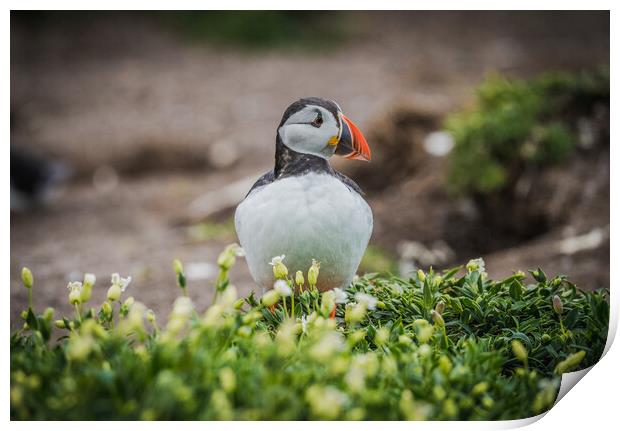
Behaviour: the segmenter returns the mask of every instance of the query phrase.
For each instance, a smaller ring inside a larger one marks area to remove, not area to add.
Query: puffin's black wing
[[[275,176],[273,170],[271,170],[263,175],[256,181],[247,194],[246,197],[254,190],[258,188],[266,185],[271,183],[275,180]]]
[[[335,170],[334,171],[334,175],[341,181],[351,189],[356,192],[362,196],[364,196],[364,193],[360,187],[351,179],[345,175]]]

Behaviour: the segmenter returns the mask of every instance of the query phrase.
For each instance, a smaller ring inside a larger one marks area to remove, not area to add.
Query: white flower
[[[95,284],[96,280],[96,278],[94,274],[90,273],[86,273],[84,276],[84,284],[86,284],[92,286]]]
[[[477,270],[481,273],[485,271],[485,263],[483,259],[481,258],[471,259],[467,264],[466,267],[469,272],[472,272]]]
[[[360,292],[358,292],[355,296],[356,301],[361,304],[365,304],[368,310],[373,310],[376,308],[377,302],[377,298],[371,295]]]
[[[73,305],[81,303],[81,296],[83,288],[83,286],[81,282],[70,282],[67,287],[69,290],[69,303]]]
[[[281,295],[279,296],[285,296],[283,297],[289,296],[293,293],[290,287],[286,281],[282,280],[277,280],[274,284],[273,288],[276,291]]]
[[[348,299],[347,295],[345,291],[339,288],[334,288],[333,290],[335,297],[335,303],[338,304],[346,304],[348,300]]]
[[[122,292],[126,291],[125,290],[131,282],[133,277],[129,276],[123,279],[118,273],[113,273],[111,277],[111,283],[114,285],[118,285],[121,289]]]
[[[485,268],[485,261],[481,258],[476,258],[478,259],[473,259],[468,262],[466,266],[468,272],[478,271],[482,280],[485,280],[488,276],[488,275]]]
[[[72,292],[75,291],[81,292],[83,286],[82,283],[83,282],[76,281],[74,282],[69,282],[67,286],[67,289]]]
[[[310,319],[309,318],[307,315],[303,315],[301,318],[302,331],[303,333],[307,333],[307,327]]]
[[[274,266],[280,263],[284,260],[285,256],[286,255],[282,255],[280,256],[276,256],[272,258],[271,262],[269,262],[269,265]]]

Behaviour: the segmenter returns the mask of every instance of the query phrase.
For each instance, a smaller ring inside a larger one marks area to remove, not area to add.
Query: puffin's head
[[[327,159],[336,154],[351,159],[370,161],[371,156],[370,149],[363,135],[357,126],[343,114],[338,104],[330,100],[316,97],[301,99],[293,103],[286,109],[278,129],[278,134],[283,144],[296,152],[318,156]]]

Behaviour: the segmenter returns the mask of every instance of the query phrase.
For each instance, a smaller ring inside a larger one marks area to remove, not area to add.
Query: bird
[[[361,189],[354,181],[331,167],[329,160],[335,155],[351,160],[371,161],[371,151],[362,131],[342,111],[337,102],[319,97],[306,97],[293,102],[285,111],[277,129],[275,147],[275,166],[258,179],[236,209],[234,218],[236,231],[253,280],[264,290],[273,287],[275,280],[272,264],[276,261],[282,261],[290,274],[308,270],[314,259],[320,263],[320,272],[316,287],[321,292],[336,288],[346,288],[355,276],[373,231],[373,213]]]
[[[19,147],[11,145],[10,150],[10,208],[12,212],[24,212],[36,208],[41,208],[51,201],[54,193],[60,191],[72,174],[71,166],[64,162],[41,157]]]

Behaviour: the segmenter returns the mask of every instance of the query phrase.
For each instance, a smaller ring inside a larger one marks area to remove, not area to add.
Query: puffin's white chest
[[[298,270],[307,271],[313,258],[321,262],[321,267],[318,286],[320,290],[347,285],[355,274],[372,232],[373,222],[371,209],[362,197],[332,175],[310,173],[302,176],[289,177],[278,180],[254,191],[238,206],[235,215],[235,225],[240,242],[246,253],[246,259],[254,280],[263,287],[270,288],[273,283],[272,267],[268,264],[274,256],[285,254],[284,262],[292,275]]]

